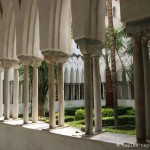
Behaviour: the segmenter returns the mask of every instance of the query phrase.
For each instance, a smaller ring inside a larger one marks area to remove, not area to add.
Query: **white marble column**
[[[149,74],[150,76],[149,63],[149,59],[148,44],[148,40],[147,38],[143,38],[142,43],[143,60],[144,68],[144,75],[145,91],[145,98],[146,114],[146,137],[150,142],[150,78]]]
[[[58,66],[58,98],[59,112],[59,116],[58,125],[61,126],[59,127],[64,126],[64,88],[63,75],[64,77],[63,72],[63,63],[59,63]]]
[[[134,35],[134,44],[133,42],[134,49],[133,53],[134,67],[134,80],[135,98],[135,102],[136,120],[136,134],[137,142],[140,143],[145,143],[146,141],[146,126],[145,109],[145,95],[144,82],[144,78],[143,61],[143,56],[142,52],[141,37],[138,33]]]
[[[50,129],[52,129],[56,127],[56,123],[55,112],[55,85],[54,70],[54,63],[49,63],[49,116],[50,122],[49,126],[50,124]]]
[[[101,106],[101,86],[100,73],[99,58],[100,57],[93,57],[93,84],[94,100],[94,114],[95,128],[95,132],[102,132],[102,121]]]
[[[9,73],[10,69],[12,66],[12,62],[3,62],[2,65],[4,69],[4,90],[3,88],[4,92],[4,96],[3,94],[4,100],[4,119],[7,120],[10,118],[10,96],[9,91],[10,87],[9,82]]]
[[[32,64],[33,70],[33,75],[32,90],[32,121],[33,123],[37,123],[38,121],[38,67],[40,66],[40,62],[35,62]]]
[[[3,81],[2,77],[3,69],[4,68],[0,67],[0,117],[4,116],[3,115]]]
[[[93,101],[92,94],[92,76],[91,61],[91,55],[87,55],[89,54],[85,55],[84,56],[84,91],[85,107],[85,134],[88,135],[92,135],[93,133],[93,103],[92,99]]]
[[[9,82],[9,69],[8,68],[4,68],[4,119],[7,120],[9,119],[10,115],[10,100],[9,87],[10,89]]]
[[[18,115],[19,103],[19,73],[18,68],[19,70],[19,65],[15,64],[17,65],[13,65],[14,71],[14,79],[13,94],[13,106],[12,115],[13,119],[18,119]]]
[[[23,115],[24,124],[28,124],[29,122],[29,65],[24,65],[24,86],[23,97],[24,101],[23,99],[24,103],[24,117]]]
[[[103,99],[105,99],[105,83],[102,83],[103,89]]]

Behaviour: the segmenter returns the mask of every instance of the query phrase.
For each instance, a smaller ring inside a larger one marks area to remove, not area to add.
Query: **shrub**
[[[65,115],[68,116],[75,116],[76,109],[74,108],[66,108],[65,111]]]
[[[68,116],[75,116],[75,114],[76,110],[81,109],[85,109],[82,107],[78,107],[76,108],[66,108],[65,111],[65,115]]]
[[[75,117],[73,116],[66,116],[65,118],[65,122],[70,122],[75,121]]]
[[[85,119],[85,110],[81,109],[78,109],[75,113],[75,120],[81,120]]]
[[[128,110],[132,110],[134,108],[130,107],[122,107],[118,108],[118,115],[126,115]]]
[[[120,116],[118,117],[118,121],[119,125],[125,125],[126,124],[135,125],[135,116],[123,115],[125,116]],[[102,119],[103,126],[114,126],[114,117],[106,117]]]
[[[102,108],[102,117],[109,117],[114,116],[114,110],[111,108]]]
[[[129,110],[128,110],[126,114],[129,115],[135,115],[135,110],[133,109]]]

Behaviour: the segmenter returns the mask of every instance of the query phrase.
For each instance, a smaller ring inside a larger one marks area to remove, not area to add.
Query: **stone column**
[[[59,116],[58,125],[61,126],[59,127],[64,126],[64,89],[63,74],[63,63],[59,63],[58,66],[58,95],[59,109]]]
[[[131,100],[131,85],[129,81],[127,82],[128,88],[128,99]]]
[[[4,120],[8,120],[10,117],[10,96],[9,91],[10,87],[9,82],[9,71],[12,66],[12,62],[3,62],[2,65],[4,69],[4,97],[3,95],[4,99]]]
[[[70,95],[69,97],[69,89],[70,91],[69,86],[69,84],[67,83],[65,83],[65,100],[69,100]]]
[[[105,83],[102,83],[103,89],[103,99],[105,99]]]
[[[33,123],[37,123],[38,121],[38,67],[40,66],[40,62],[35,62],[37,61],[33,62],[32,66],[33,68],[33,75],[32,90],[32,121]]]
[[[19,71],[18,73],[19,66],[20,65],[16,64],[14,66],[13,64],[14,72],[14,79],[13,94],[13,106],[12,115],[13,119],[18,119],[18,112],[19,106],[18,108],[19,104]]]
[[[23,99],[24,103],[24,117],[23,115],[24,124],[28,124],[29,120],[29,65],[24,65],[24,86],[23,97],[24,101]]]
[[[73,83],[72,86],[72,100],[75,100],[75,83]]]
[[[0,67],[0,117],[4,116],[3,115],[3,81],[2,77],[3,69],[4,68]]]
[[[55,85],[54,70],[54,63],[49,63],[49,116],[50,122],[49,126],[50,124],[50,129],[52,129],[56,127],[56,123],[55,112]]]
[[[102,132],[102,121],[101,106],[101,87],[100,74],[99,59],[99,57],[93,57],[93,83],[94,99],[94,114],[95,128],[95,132]]]
[[[93,133],[93,108],[92,93],[92,76],[91,61],[91,55],[87,55],[89,54],[85,55],[84,56],[84,91],[85,107],[85,131],[86,135],[92,135]]]
[[[145,143],[146,141],[146,128],[145,107],[145,97],[144,80],[143,63],[142,45],[141,44],[141,36],[139,35],[135,35],[134,38],[134,50],[133,54],[134,66],[134,78],[135,96],[135,102],[136,120],[136,130],[137,142],[140,143]]]
[[[150,75],[149,66],[149,59],[148,44],[148,40],[147,38],[143,38],[142,43],[143,60],[144,68],[144,75],[145,91],[145,98],[146,114],[146,136],[149,141],[150,139],[150,90],[149,92],[150,88],[150,80],[149,73]]]
[[[80,82],[78,85],[78,99],[80,100],[81,99],[80,94]]]

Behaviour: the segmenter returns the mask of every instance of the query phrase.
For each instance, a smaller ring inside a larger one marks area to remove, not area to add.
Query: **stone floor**
[[[65,126],[63,127],[59,127],[55,129],[50,130],[49,132],[53,133],[58,134],[69,136],[80,138],[88,138],[88,139],[100,141],[112,143],[121,144],[125,143],[134,144],[136,143],[136,137],[133,135],[120,134],[116,133],[104,132],[100,134],[96,134],[92,136],[88,137],[84,135],[84,132],[80,131],[80,129],[73,127]],[[30,123],[28,124],[23,124],[23,120],[22,119],[12,120],[12,119],[5,121],[3,121],[3,118],[0,118],[0,121],[6,124],[17,126],[23,126],[21,127],[37,130],[48,130],[50,125],[44,122],[40,121],[37,123],[28,122]]]

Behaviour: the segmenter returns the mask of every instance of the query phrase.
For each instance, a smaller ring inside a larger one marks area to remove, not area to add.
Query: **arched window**
[[[114,5],[113,10],[113,17],[116,17],[116,7]]]

